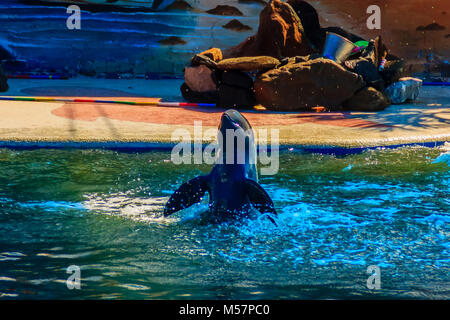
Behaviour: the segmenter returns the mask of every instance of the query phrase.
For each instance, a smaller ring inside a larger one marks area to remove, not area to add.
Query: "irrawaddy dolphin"
[[[248,214],[252,206],[262,213],[276,214],[273,202],[268,194],[258,183],[256,159],[256,148],[252,129],[247,119],[235,110],[228,110],[222,114],[218,132],[218,145],[216,161],[212,171],[207,175],[199,176],[181,185],[172,195],[166,204],[164,210],[164,215],[167,216],[201,201],[207,191],[209,194],[209,211],[215,218],[224,219]],[[275,221],[269,216],[270,221]]]

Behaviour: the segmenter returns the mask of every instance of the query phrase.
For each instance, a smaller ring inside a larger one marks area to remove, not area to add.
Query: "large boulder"
[[[310,43],[311,46],[318,50],[321,50],[325,36],[325,32],[321,28],[318,14],[315,8],[305,1],[301,0],[288,0],[287,2],[294,10],[299,18],[304,29],[305,34]]]
[[[264,71],[275,67],[281,63],[278,59],[268,56],[259,56],[257,57],[244,57],[224,59],[217,64],[217,68],[223,70],[230,70],[251,71]]]
[[[185,82],[189,88],[195,92],[199,92],[199,93],[215,91],[216,89],[216,85],[212,77],[212,70],[204,65],[200,65],[193,67],[186,67],[184,76],[185,78]]]
[[[319,55],[315,57],[311,56],[304,56],[288,57],[281,60],[279,65],[277,67],[279,68],[288,64],[292,64],[296,63],[307,62],[308,60],[312,60],[320,57]]]
[[[217,63],[213,60],[207,56],[202,54],[197,54],[193,56],[191,60],[191,66],[197,66],[204,65],[211,69],[217,69]]]
[[[357,92],[357,93],[348,100],[343,103],[343,106],[346,110],[372,112],[379,111],[383,110],[389,106],[391,102],[388,96],[387,96],[373,87],[365,87]]]
[[[223,84],[218,87],[218,100],[217,105],[222,108],[245,109],[251,109],[256,105],[256,101],[253,92],[247,89],[232,86]]]
[[[0,92],[4,92],[8,91],[9,87],[7,82],[7,78],[1,66],[0,67]]]
[[[311,54],[314,50],[310,45],[307,40],[304,29],[297,14],[290,5],[279,0],[273,0],[261,11],[259,27],[256,35],[248,38],[243,42],[236,46],[228,49],[224,52],[224,58],[251,56],[270,56],[279,59],[286,57],[297,56],[303,56]]]
[[[384,91],[384,81],[379,72],[377,67],[370,61],[365,58],[360,57],[359,59],[347,60],[344,64],[346,68],[350,71],[358,74],[362,76],[367,85],[371,86],[379,90]]]
[[[216,62],[217,62],[223,59],[223,55],[221,49],[217,48],[211,48],[209,49],[204,51],[199,54],[201,54],[208,57],[209,58]]]
[[[242,88],[247,89],[253,89],[253,79],[247,73],[238,71],[230,70],[226,70],[228,71],[218,72],[217,71],[216,76],[218,84],[225,84]]]
[[[180,88],[180,91],[182,95],[185,100],[194,103],[216,103],[218,99],[218,95],[217,90],[208,92],[196,92],[194,91],[185,84],[184,82]]]
[[[289,111],[298,110],[309,111],[312,107],[321,106],[327,107],[331,109],[341,106],[343,102],[351,98],[357,91],[365,86],[365,83],[361,76],[347,70],[345,68],[331,60],[323,58],[316,59],[298,63],[289,63],[279,68],[271,70],[258,76],[255,81],[254,85],[256,98],[259,103],[272,110],[284,110]]]
[[[216,71],[216,77],[218,85],[218,100],[217,105],[224,108],[249,109],[256,105],[256,102],[253,89],[253,80],[247,73],[233,70],[226,71]]]

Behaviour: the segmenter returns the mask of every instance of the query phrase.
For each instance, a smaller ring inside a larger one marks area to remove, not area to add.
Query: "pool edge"
[[[5,148],[19,150],[52,149],[97,149],[112,150],[122,152],[138,152],[161,151],[171,151],[177,143],[157,142],[138,142],[104,141],[91,142],[63,141],[0,141],[0,148]],[[267,150],[292,151],[310,153],[344,155],[355,154],[370,150],[385,149],[395,149],[403,147],[420,147],[435,148],[443,145],[450,141],[444,140],[442,141],[433,141],[415,142],[386,145],[362,146],[350,146],[316,145],[286,144],[279,145],[275,148],[268,146],[263,146]],[[204,149],[208,144],[203,144]],[[258,144],[258,149],[261,147]]]

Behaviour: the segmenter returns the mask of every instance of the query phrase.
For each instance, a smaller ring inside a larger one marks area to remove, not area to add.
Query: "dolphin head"
[[[225,134],[227,129],[233,129],[231,130],[241,129],[244,131],[251,130],[251,126],[247,119],[241,114],[238,111],[231,109],[226,111],[222,114],[221,121],[219,126],[219,130],[224,136]]]
[[[233,167],[240,166],[245,176],[252,179],[257,180],[256,159],[256,149],[254,136],[252,128],[250,124],[246,118],[236,110],[230,109],[222,114],[221,121],[218,130],[218,140],[219,146],[217,163]]]

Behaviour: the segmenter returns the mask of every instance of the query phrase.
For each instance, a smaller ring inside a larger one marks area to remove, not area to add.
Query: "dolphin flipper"
[[[164,216],[168,216],[180,210],[187,208],[200,201],[203,196],[208,189],[208,176],[199,176],[181,185],[172,195],[166,204],[164,210]]]
[[[264,189],[255,181],[247,178],[245,182],[246,186],[246,191],[250,201],[255,208],[262,213],[269,213],[277,215],[273,202],[270,197]]]

